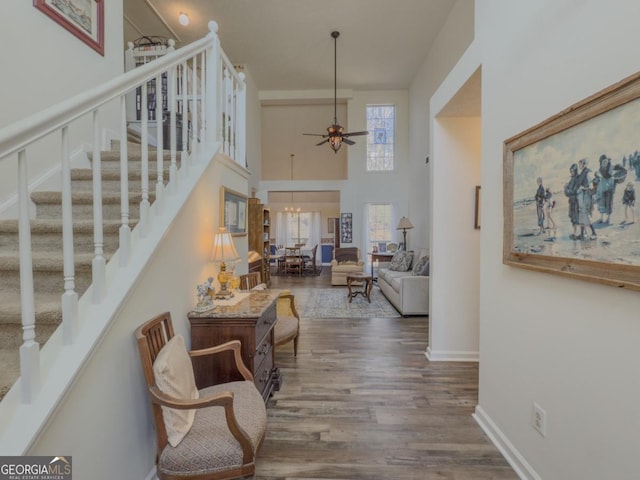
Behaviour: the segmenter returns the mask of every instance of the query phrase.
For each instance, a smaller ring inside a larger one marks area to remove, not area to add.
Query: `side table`
[[[241,350],[242,359],[253,375],[255,384],[266,403],[272,393],[281,383],[280,372],[274,365],[274,334],[273,330],[276,320],[276,304],[280,291],[268,289],[261,291],[252,291],[236,304],[231,306],[217,305],[214,309],[204,312],[190,312],[188,316],[191,327],[191,348],[195,350],[220,344],[230,340],[240,340],[242,345]],[[196,385],[201,388],[214,382],[228,382],[242,379],[233,366],[233,358],[223,356],[217,359],[206,357],[193,357],[193,362]]]
[[[375,260],[385,262],[389,262],[394,257],[394,253],[371,252],[371,274],[375,282],[377,278],[374,272],[374,264]]]
[[[372,275],[369,275],[361,273],[355,273],[351,274],[347,274],[346,278],[348,289],[349,303],[351,303],[353,298],[359,294],[366,298],[370,304],[371,303],[370,296],[373,284]],[[363,283],[363,290],[352,290],[352,282]]]

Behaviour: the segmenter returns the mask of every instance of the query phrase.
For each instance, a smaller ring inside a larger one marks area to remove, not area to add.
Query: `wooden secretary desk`
[[[274,390],[278,389],[281,381],[278,369],[274,367],[274,334],[273,330],[276,320],[276,303],[280,290],[268,290],[235,293],[237,303],[228,306],[218,305],[213,309],[205,312],[190,312],[188,316],[191,328],[191,348],[195,350],[218,345],[231,340],[240,340],[242,346],[241,351],[243,361],[254,377],[254,383],[266,402]],[[216,383],[243,380],[235,368],[232,353],[227,352],[213,356],[193,357],[193,363],[196,385],[200,388]]]

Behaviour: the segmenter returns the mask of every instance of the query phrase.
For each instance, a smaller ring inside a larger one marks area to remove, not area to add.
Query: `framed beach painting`
[[[32,0],[35,7],[99,53],[104,56],[104,6],[105,0]]]
[[[504,185],[504,227],[503,260],[506,264],[640,291],[640,225],[637,217],[636,192],[640,185],[640,72],[583,100],[535,126],[505,141],[503,165]]]
[[[223,186],[221,189],[221,224],[234,236],[243,236],[247,234],[247,201],[248,197],[242,193],[231,190]]]

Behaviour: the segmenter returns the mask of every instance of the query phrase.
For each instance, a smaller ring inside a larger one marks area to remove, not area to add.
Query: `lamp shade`
[[[398,223],[397,230],[405,229],[403,230],[415,228],[414,227],[414,226],[410,221],[408,218],[403,216],[400,220],[399,225]]]
[[[224,263],[234,261],[240,258],[234,244],[232,235],[228,232],[225,227],[220,227],[219,232],[215,235],[213,248],[211,256],[211,261]]]

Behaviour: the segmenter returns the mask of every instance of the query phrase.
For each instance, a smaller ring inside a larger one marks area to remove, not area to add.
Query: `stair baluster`
[[[94,250],[94,257],[92,261],[92,304],[98,304],[103,300],[106,295],[106,260],[104,256],[104,240],[103,221],[102,198],[102,179],[101,164],[100,133],[99,110],[95,109],[93,112],[93,145],[92,168],[93,210]]]
[[[77,332],[78,318],[78,295],[75,289],[75,272],[73,234],[73,222],[71,188],[70,151],[68,126],[63,126],[62,131],[62,160],[61,164],[62,182],[62,203],[63,261],[64,291],[62,298],[63,340],[64,345],[71,345]]]
[[[149,215],[150,206],[149,197],[149,165],[148,142],[148,125],[147,94],[148,96],[147,81],[141,85],[141,111],[146,114],[141,115],[141,185],[142,199],[140,205],[139,223],[138,226],[141,238],[146,237],[148,233],[150,220]]]
[[[123,94],[120,98],[121,110],[120,168],[121,196],[120,200],[121,206],[121,220],[119,250],[119,262],[120,266],[125,266],[128,264],[130,255],[130,238],[131,230],[129,224],[129,198],[128,175],[127,129],[126,106],[126,98]]]
[[[164,212],[164,195],[163,172],[163,163],[164,159],[163,148],[163,112],[162,99],[159,92],[162,92],[162,77],[160,73],[155,79],[156,103],[156,108],[155,112],[156,120],[156,133],[157,155],[157,176],[156,189],[155,212],[159,215]]]
[[[182,76],[181,86],[182,86],[181,92],[182,110],[182,135],[181,142],[182,146],[181,155],[181,172],[184,178],[188,173],[188,160],[187,156],[188,146],[188,90],[188,80],[187,71],[188,69],[186,61],[180,65]]]
[[[21,395],[23,403],[28,404],[32,402],[41,386],[40,373],[40,352],[39,345],[35,340],[35,312],[34,289],[31,244],[31,230],[29,214],[29,200],[26,151],[23,149],[18,152],[18,174],[19,234],[20,278],[21,316],[23,335],[23,342],[19,349],[21,382]]]
[[[198,56],[194,55],[193,59],[191,79],[192,77],[193,83],[191,89],[191,155],[192,157],[197,154],[198,148]],[[202,70],[202,74],[204,75],[204,70]],[[204,110],[204,102],[202,107]]]

